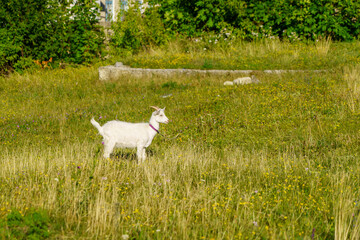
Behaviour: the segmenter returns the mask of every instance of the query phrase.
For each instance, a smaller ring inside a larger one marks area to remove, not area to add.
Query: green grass
[[[14,74],[0,79],[0,217],[4,222],[18,212],[27,220],[35,212],[46,213],[42,225],[47,227],[51,239],[133,239],[358,239],[360,234],[359,202],[360,198],[359,140],[360,128],[359,93],[357,85],[360,78],[359,65],[347,64],[331,71],[320,73],[309,72],[277,75],[257,73],[260,84],[239,86],[222,86],[229,77],[182,77],[169,79],[156,77],[139,79],[129,78],[111,82],[99,82],[96,66],[43,71],[36,73],[21,75]],[[147,151],[148,159],[144,164],[137,165],[135,150],[117,150],[111,159],[102,159],[102,140],[89,120],[94,116],[101,124],[114,119],[136,122],[149,121],[152,105],[166,108],[166,115],[173,121],[159,129],[167,138],[157,136]],[[30,227],[23,226],[11,228],[6,224],[0,225],[2,237],[16,230],[17,234],[25,235]]]
[[[292,43],[266,39],[253,42],[248,42],[236,40],[221,41],[217,42],[210,38],[201,40],[197,39],[193,41],[184,41],[180,40],[172,42],[161,48],[149,49],[138,55],[118,58],[118,60],[133,67],[150,68],[174,68],[197,69],[218,69],[241,70],[261,70],[284,69],[303,70],[328,69],[341,68],[348,64],[360,64],[360,46],[359,41],[345,43],[343,42],[332,42],[328,39],[320,39],[316,42],[296,42]]]
[[[46,239],[50,237],[50,230],[48,229],[49,221],[48,217],[45,213],[37,211],[31,210],[27,211],[25,216],[21,211],[15,210],[8,214],[6,218],[0,220],[0,236],[4,239]]]

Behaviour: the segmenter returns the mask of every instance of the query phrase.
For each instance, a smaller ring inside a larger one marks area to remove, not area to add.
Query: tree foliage
[[[0,0],[0,70],[15,68],[19,70],[28,66],[35,60],[39,63],[51,60],[72,63],[82,63],[91,61],[93,58],[99,56],[103,43],[103,33],[97,25],[98,21],[97,15],[98,13],[96,3],[90,0],[79,0],[75,1],[69,0]]]
[[[259,37],[266,37],[277,36],[281,38],[289,38],[294,40],[303,39],[316,39],[321,36],[327,36],[337,40],[351,40],[359,37],[360,31],[360,2],[348,0],[265,0],[157,0],[152,0],[151,4],[160,6],[159,12],[167,29],[192,36],[196,36],[208,31],[213,31],[218,32],[225,28],[233,29],[237,31],[239,35],[246,39],[251,39]]]
[[[122,9],[118,15],[119,21],[112,23],[112,27],[113,33],[111,37],[111,43],[112,47],[118,51],[123,51],[117,53],[129,53],[136,52],[142,48],[157,45],[155,46],[164,44],[167,40],[169,35],[164,27],[162,20],[158,12],[158,7],[153,7],[149,8],[144,11],[140,5],[138,3],[131,5],[125,11],[123,6]]]

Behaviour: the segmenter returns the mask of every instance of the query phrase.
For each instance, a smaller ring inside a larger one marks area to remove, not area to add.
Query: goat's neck
[[[149,121],[149,125],[150,124],[156,129],[159,131],[160,126],[159,122],[157,122],[153,116],[152,116]]]

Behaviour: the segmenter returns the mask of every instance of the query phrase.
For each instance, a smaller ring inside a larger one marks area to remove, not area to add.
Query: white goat
[[[165,108],[161,109],[157,107],[150,106],[155,109],[148,123],[131,123],[120,121],[110,121],[105,124],[101,127],[99,123],[92,118],[91,121],[92,125],[96,127],[101,135],[103,136],[104,148],[104,157],[109,158],[114,148],[114,147],[125,148],[137,148],[137,157],[139,162],[143,162],[146,158],[146,154],[145,150],[151,143],[156,134],[160,132],[159,131],[160,123],[168,123],[169,119],[166,117],[164,112]]]

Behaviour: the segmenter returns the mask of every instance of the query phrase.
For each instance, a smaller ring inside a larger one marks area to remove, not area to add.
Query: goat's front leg
[[[144,146],[138,146],[137,149],[137,153],[138,163],[141,163],[145,161],[146,156],[144,156],[144,152],[145,150]]]
[[[146,159],[146,148],[143,148],[142,157],[143,157],[143,161],[147,160]]]

